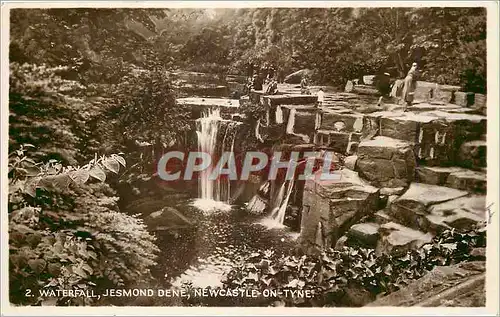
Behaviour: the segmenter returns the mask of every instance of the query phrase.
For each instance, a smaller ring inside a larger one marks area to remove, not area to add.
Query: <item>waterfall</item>
[[[216,149],[216,142],[220,124],[222,120],[219,109],[210,109],[205,113],[203,113],[202,117],[197,120],[197,125],[198,147],[198,151],[209,154],[213,159]],[[214,184],[216,181],[208,179],[212,170],[210,167],[200,172],[199,187],[199,194],[201,199],[210,200],[214,200]]]
[[[291,195],[294,183],[294,180],[284,181],[279,190],[276,196],[273,200],[275,203],[272,210],[269,218],[264,220],[262,223],[264,225],[271,228],[282,227],[284,226],[285,215],[288,204],[289,199]]]
[[[286,129],[286,133],[289,134],[293,134],[294,127],[295,121],[295,117],[296,109],[294,108],[293,107],[290,111],[288,118],[287,126]]]
[[[262,214],[266,208],[267,206],[266,202],[261,198],[260,193],[264,196],[266,196],[269,190],[270,185],[269,181],[265,181],[260,187],[257,193],[252,197],[247,206],[247,210],[254,214]]]
[[[196,120],[198,143],[198,151],[209,154],[212,159],[212,163],[210,167],[200,172],[199,179],[199,199],[193,204],[197,207],[205,211],[216,209],[226,210],[231,208],[228,204],[230,197],[230,180],[225,177],[223,178],[219,177],[214,180],[208,178],[212,172],[217,160],[221,157],[222,152],[226,151],[228,139],[231,143],[230,150],[232,156],[234,147],[235,135],[236,129],[233,128],[238,124],[230,120],[226,120],[222,118],[219,109],[209,109],[201,115],[203,116]],[[220,144],[217,143],[219,132],[225,127],[224,136]]]
[[[281,106],[277,106],[275,115],[276,117],[276,123],[279,124],[283,123],[283,112]]]
[[[304,134],[294,133],[295,117],[297,112],[295,108],[292,108],[290,111],[286,128],[286,133],[291,135],[295,135],[301,137],[304,141],[304,142],[308,143],[310,142],[310,138],[309,136]]]

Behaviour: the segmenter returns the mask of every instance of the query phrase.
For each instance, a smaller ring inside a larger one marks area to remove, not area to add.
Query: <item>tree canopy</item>
[[[53,66],[64,65],[75,71],[74,76],[95,82],[117,82],[126,72],[122,65],[132,64],[141,68],[184,69],[213,72],[244,73],[246,63],[273,63],[285,72],[291,72],[305,67],[316,70],[316,81],[341,85],[348,79],[365,74],[388,72],[395,77],[403,77],[414,60],[422,66],[422,79],[446,84],[459,84],[466,90],[484,92],[486,84],[486,8],[400,8],[248,8],[211,10],[207,9],[54,9],[49,10],[23,9],[13,10],[11,18],[11,60],[22,63],[29,61]]]

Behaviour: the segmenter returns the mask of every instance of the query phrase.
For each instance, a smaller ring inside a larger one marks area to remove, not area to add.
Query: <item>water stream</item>
[[[159,265],[156,270],[156,275],[164,279],[166,283],[179,287],[186,283],[196,287],[211,287],[220,286],[224,277],[232,268],[243,264],[246,256],[258,250],[271,249],[278,254],[290,251],[297,242],[293,242],[299,236],[283,225],[286,210],[293,186],[293,181],[284,181],[279,192],[273,201],[277,202],[270,215],[254,215],[242,206],[230,205],[231,197],[231,184],[227,178],[210,179],[210,175],[217,162],[213,162],[212,166],[199,174],[198,198],[191,200],[166,202],[197,224],[191,228],[182,230],[175,234],[167,232],[159,236],[158,244],[164,248]],[[198,150],[210,155],[213,161],[221,157],[223,151],[233,152],[237,125],[235,121],[222,119],[220,109],[209,109],[197,121]],[[246,208],[266,208],[263,202],[253,198]],[[271,186],[267,181],[260,188],[260,192],[268,192]],[[261,225],[270,220],[274,231]]]
[[[212,164],[206,169],[200,172],[199,179],[199,197],[193,203],[196,207],[207,212],[218,210],[230,210],[229,203],[231,196],[230,180],[225,175],[212,179],[210,176],[217,162],[221,157],[223,152],[228,151],[232,156],[233,154],[237,122],[230,120],[226,120],[221,117],[220,109],[216,108],[206,110],[202,115],[202,117],[196,120],[198,144],[198,151],[209,154],[212,160]],[[221,142],[217,142],[222,130],[225,131]]]

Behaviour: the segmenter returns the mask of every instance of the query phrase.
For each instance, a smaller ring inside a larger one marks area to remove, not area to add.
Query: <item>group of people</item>
[[[382,102],[383,97],[387,96],[399,99],[403,103],[404,107],[404,112],[407,112],[409,107],[411,107],[414,100],[414,93],[416,89],[417,81],[419,76],[418,67],[417,63],[413,63],[404,80],[405,81],[398,81],[391,83],[390,73],[385,73],[382,75],[377,77],[376,82],[376,86],[381,95],[378,104],[380,106]]]
[[[264,89],[264,85],[267,84],[265,91],[266,94],[273,95],[278,93],[278,85],[279,79],[277,75],[276,67],[272,64],[266,63],[259,70],[258,66],[252,63],[248,63],[248,82],[246,86],[248,94],[252,90],[262,91]],[[398,88],[402,89],[401,98],[404,104],[404,112],[408,111],[408,108],[411,107],[414,100],[414,94],[418,77],[417,63],[413,63],[405,78],[403,83]],[[390,74],[384,72],[384,75],[378,80],[377,87],[383,96],[388,94],[391,89]],[[300,93],[310,95],[308,75],[304,75],[301,80],[300,85]],[[324,101],[324,91],[320,88],[318,95],[318,105],[322,105]],[[256,69],[258,71],[254,73]]]
[[[278,90],[278,83],[276,79],[274,78],[264,79],[256,74],[249,78],[248,77],[248,81],[246,85],[246,91],[248,94],[251,90],[255,90],[259,91],[264,90],[264,85],[268,84],[265,90],[266,95],[267,94],[277,94]]]
[[[278,91],[278,80],[280,80],[280,73],[274,65],[269,63],[265,63],[260,69],[257,64],[249,63],[247,67],[247,73],[248,81],[246,86],[247,92],[250,92],[252,89],[260,91],[264,89],[264,85],[268,84],[264,92],[267,94],[276,94]]]

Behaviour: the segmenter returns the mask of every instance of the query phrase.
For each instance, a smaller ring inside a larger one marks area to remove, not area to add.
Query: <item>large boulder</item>
[[[463,143],[468,141],[479,140],[486,132],[486,117],[478,115],[456,112],[444,111],[441,106],[429,105],[428,109],[434,110],[424,111],[419,113],[407,112],[380,111],[365,115],[362,133],[366,136],[378,135],[405,140],[413,144],[415,154],[419,160],[426,162],[429,165],[448,165],[459,160],[459,150]],[[420,104],[415,106],[421,107],[426,108],[425,105]]]
[[[472,106],[472,108],[476,109],[479,112],[486,116],[487,114],[487,102],[486,95],[477,93],[474,96],[474,102]]]
[[[418,166],[416,172],[416,180],[421,183],[424,183],[434,185],[442,185],[446,184],[448,178],[451,173],[456,172],[462,170],[458,167],[450,167],[428,166]]]
[[[165,207],[160,210],[153,212],[147,216],[144,220],[150,230],[158,230],[156,231],[165,230],[171,230],[182,229],[190,227],[193,225],[193,221],[189,219],[176,209],[172,207]]]
[[[351,133],[345,132],[339,132],[328,130],[318,130],[316,133],[315,142],[317,145],[324,146],[338,153],[346,154],[350,154],[352,151],[352,145],[350,146]]]
[[[433,205],[451,200],[465,196],[468,194],[467,192],[442,186],[438,186],[420,183],[412,183],[406,192],[392,203],[390,208],[388,211],[389,215],[395,219],[400,223],[406,226],[419,230],[426,230],[427,228],[426,216],[430,213],[429,208]]]
[[[301,80],[304,76],[308,76],[310,77],[314,75],[314,73],[312,70],[308,69],[301,69],[286,76],[284,80],[285,83],[294,84],[299,84]]]
[[[348,80],[345,86],[344,91],[345,92],[347,93],[351,93],[354,89],[354,85],[353,81],[349,80]]]
[[[353,246],[357,246],[365,248],[375,248],[377,244],[379,237],[379,224],[375,223],[368,222],[366,223],[361,223],[353,225],[349,230],[347,236],[348,237],[347,244]]]
[[[444,230],[453,228],[459,231],[468,231],[475,227],[483,225],[486,218],[486,214],[485,210],[486,206],[486,197],[477,195],[478,196],[463,197],[431,206],[429,209],[429,215],[425,216],[428,223],[428,230],[435,233],[439,233]]]
[[[338,239],[347,232],[348,229],[362,218],[374,212],[378,204],[379,193],[378,189],[370,185],[361,179],[356,172],[347,169],[343,169],[335,172],[339,179],[329,180],[321,180],[318,173],[316,178],[305,182],[303,198],[303,208],[301,224],[300,238],[301,244],[306,251],[320,247],[333,247]]]
[[[380,118],[380,135],[397,139],[400,139],[415,143],[419,143],[420,129],[423,124],[428,123],[436,119],[435,117],[416,114],[410,112],[405,113],[384,113]]]
[[[307,135],[312,136],[315,130],[316,114],[316,110],[304,110],[302,111],[296,111],[295,113],[294,124],[293,129],[294,133]]]
[[[487,179],[486,178],[486,173],[467,169],[459,167],[449,167],[427,166],[417,167],[417,173],[416,178],[419,182],[428,184],[444,186],[471,192],[479,192],[483,193],[486,192]]]
[[[371,140],[366,140],[361,142],[358,147],[358,160],[356,165],[356,169],[362,177],[368,180],[374,185],[380,187],[405,187],[413,180],[415,172],[416,163],[414,154],[411,145],[405,141],[379,136]]]
[[[478,169],[476,168],[486,167],[487,142],[482,140],[472,141],[463,143],[460,148],[459,157],[461,165],[469,168],[473,168]]]
[[[352,91],[354,93],[362,95],[381,96],[379,91],[376,87],[369,85],[354,85]]]
[[[423,245],[432,241],[433,235],[429,233],[425,233],[402,225],[394,222],[390,222],[380,225],[379,231],[380,237],[376,249],[377,254],[388,254],[401,255],[413,249],[418,249]]]
[[[468,92],[464,92],[457,91],[454,95],[454,103],[462,107],[468,107],[474,104],[474,93]]]
[[[355,155],[351,155],[353,156],[347,156],[344,160],[344,166],[349,169],[354,171],[356,167],[356,163],[358,159],[359,158]]]

